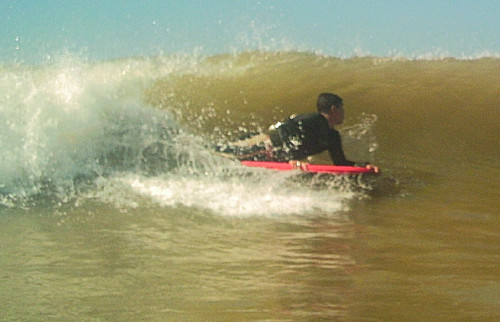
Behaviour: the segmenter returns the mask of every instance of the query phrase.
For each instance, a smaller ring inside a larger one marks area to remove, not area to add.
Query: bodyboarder
[[[286,161],[301,160],[324,151],[328,151],[334,165],[343,166],[359,166],[371,169],[376,173],[380,172],[378,167],[367,163],[360,163],[348,160],[343,151],[340,133],[333,126],[343,124],[344,117],[343,100],[337,95],[330,93],[323,93],[318,96],[316,106],[318,112],[290,116],[284,121],[271,126],[268,134],[261,133],[217,148],[219,152],[230,153],[240,160],[277,161]]]

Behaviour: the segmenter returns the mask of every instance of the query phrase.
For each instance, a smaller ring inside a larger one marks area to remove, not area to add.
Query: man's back
[[[275,152],[277,158],[282,160],[303,159],[315,154],[328,150],[335,164],[342,165],[351,164],[346,160],[342,150],[340,136],[338,132],[328,126],[328,122],[325,117],[318,113],[311,113],[309,114],[293,115],[287,120],[278,126],[275,131],[271,133],[271,138]]]

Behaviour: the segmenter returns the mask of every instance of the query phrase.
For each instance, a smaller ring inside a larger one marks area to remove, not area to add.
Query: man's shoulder
[[[301,121],[320,122],[326,121],[326,120],[321,114],[317,113],[306,113],[302,114],[294,114],[289,117],[289,120],[292,121],[296,122]]]

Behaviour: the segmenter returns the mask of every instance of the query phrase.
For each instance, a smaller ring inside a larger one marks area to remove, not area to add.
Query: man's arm
[[[334,165],[345,166],[354,166],[355,162],[347,160],[343,151],[342,147],[341,138],[338,132],[336,131],[332,131],[332,139],[330,145],[328,149],[329,153]]]

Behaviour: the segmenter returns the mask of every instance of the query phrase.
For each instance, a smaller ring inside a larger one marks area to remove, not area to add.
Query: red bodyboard
[[[315,173],[342,174],[359,174],[370,173],[375,174],[374,170],[362,167],[348,166],[322,165],[305,163],[292,161],[293,162],[283,162],[261,161],[240,161],[243,165],[251,167],[258,167],[278,170],[282,171],[299,170],[306,172]]]

